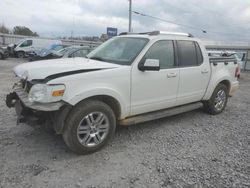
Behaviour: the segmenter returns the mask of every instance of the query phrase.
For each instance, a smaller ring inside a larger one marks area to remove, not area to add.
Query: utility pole
[[[132,0],[129,0],[129,25],[128,32],[132,32],[131,26],[132,22]]]

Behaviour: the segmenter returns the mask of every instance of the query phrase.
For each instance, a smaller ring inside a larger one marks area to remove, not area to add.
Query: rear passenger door
[[[180,74],[179,87],[177,97],[177,105],[180,105],[189,103],[199,101],[201,100],[206,90],[209,81],[210,73],[210,66],[208,62],[204,62],[204,58],[201,51],[200,47],[197,42],[192,41],[178,40],[180,41],[176,41],[176,44],[178,56],[178,65],[180,69]]]

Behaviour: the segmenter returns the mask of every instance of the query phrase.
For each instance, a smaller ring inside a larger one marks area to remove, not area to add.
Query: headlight
[[[29,95],[28,97],[30,102],[39,102],[43,103],[54,102],[61,100],[63,96],[65,90],[65,86],[61,84],[59,85],[55,85],[39,84],[35,84],[30,90]]]

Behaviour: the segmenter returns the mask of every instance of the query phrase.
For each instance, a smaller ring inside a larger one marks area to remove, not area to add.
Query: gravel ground
[[[6,108],[4,100],[14,81],[14,77],[10,70],[19,62],[14,59],[0,61],[0,156],[0,188],[11,187],[51,187],[55,188],[68,187],[146,187],[154,188],[163,187],[175,188],[180,187],[188,188],[213,187],[250,187],[250,73],[242,74],[240,89],[234,97],[230,98],[226,109],[222,114],[215,116],[208,115],[201,110],[190,112],[180,115],[125,128],[120,126],[114,138],[108,146],[96,153],[84,156],[78,156],[68,150],[60,136],[46,133],[39,127],[30,127],[25,124],[16,125],[16,116],[14,110]]]

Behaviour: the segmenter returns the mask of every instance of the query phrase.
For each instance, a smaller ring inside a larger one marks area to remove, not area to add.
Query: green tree
[[[22,26],[15,26],[13,29],[13,34],[19,35],[32,36],[40,36],[35,32],[31,31],[28,27]]]
[[[8,33],[10,33],[10,29],[9,29],[3,24],[1,25],[0,26],[0,33],[10,34]]]

